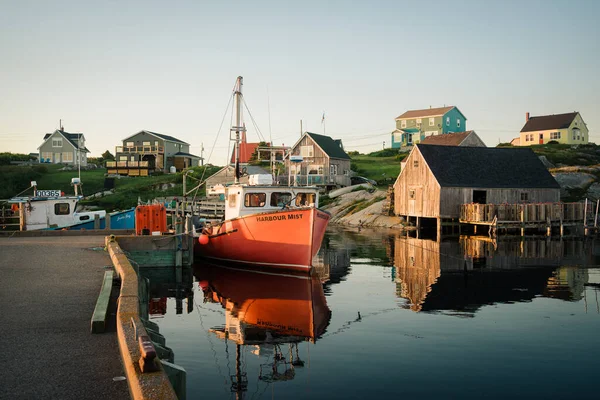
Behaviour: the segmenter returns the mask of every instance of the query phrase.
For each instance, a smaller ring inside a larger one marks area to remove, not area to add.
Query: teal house
[[[425,138],[429,136],[461,132],[466,131],[466,118],[462,112],[455,106],[442,107],[407,111],[395,119],[396,123],[396,128],[392,133],[392,148],[396,148],[409,147],[421,142]]]

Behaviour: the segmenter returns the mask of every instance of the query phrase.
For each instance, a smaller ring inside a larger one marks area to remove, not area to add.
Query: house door
[[[54,161],[52,162],[56,163],[60,163],[61,161],[61,153],[54,153]]]
[[[543,134],[541,132],[539,135],[539,144],[543,144],[544,142],[543,138]]]

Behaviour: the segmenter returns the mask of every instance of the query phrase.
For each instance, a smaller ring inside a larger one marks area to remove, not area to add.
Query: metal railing
[[[143,154],[150,153],[164,153],[164,146],[128,146],[130,147],[124,146],[116,146],[116,153],[139,153]]]

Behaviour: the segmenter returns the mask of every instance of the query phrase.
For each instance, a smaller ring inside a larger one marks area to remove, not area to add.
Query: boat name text
[[[303,215],[301,214],[282,214],[282,215],[260,216],[256,217],[257,222],[265,222],[276,221],[287,220],[302,219]]]

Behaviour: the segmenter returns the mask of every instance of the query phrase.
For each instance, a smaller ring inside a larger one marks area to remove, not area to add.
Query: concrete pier
[[[67,237],[0,237],[0,342],[0,352],[3,364],[0,368],[0,398],[15,399],[130,399],[128,382],[119,378],[125,376],[119,351],[114,321],[115,305],[109,306],[107,332],[102,334],[90,334],[90,321],[102,283],[104,272],[107,267],[112,268],[111,259],[103,249],[105,236],[71,236]]]

